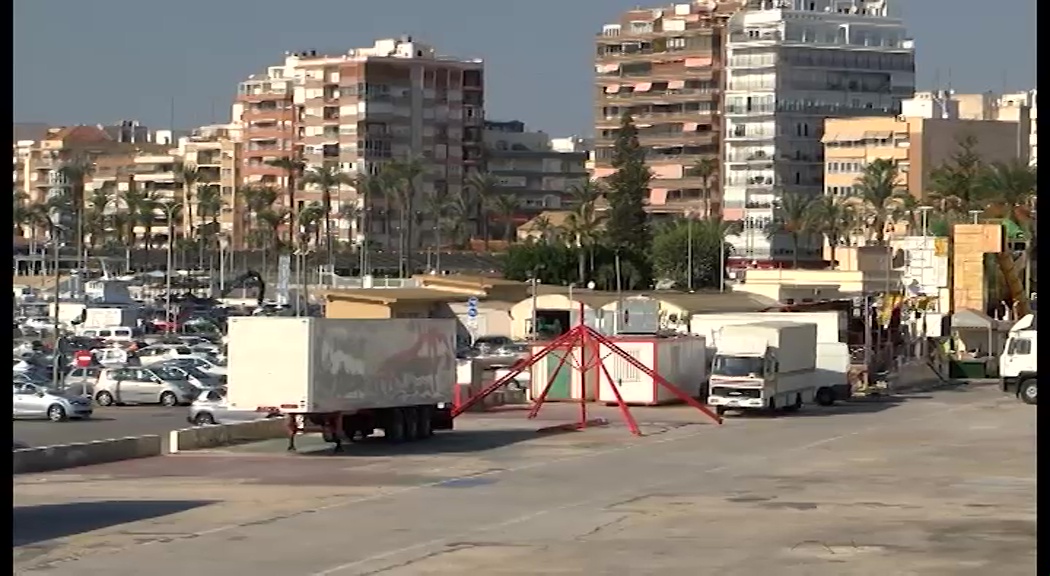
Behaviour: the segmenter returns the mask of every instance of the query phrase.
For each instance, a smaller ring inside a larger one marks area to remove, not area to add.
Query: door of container
[[[572,398],[572,376],[573,372],[571,350],[554,350],[544,358],[546,365],[545,373],[549,379],[553,374],[553,382],[545,400],[568,400]],[[558,366],[565,354],[570,356],[559,370]],[[539,385],[542,392],[542,386],[547,386],[545,381]]]

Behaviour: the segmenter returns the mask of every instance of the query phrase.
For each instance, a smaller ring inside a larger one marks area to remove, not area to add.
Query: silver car
[[[60,422],[69,419],[76,419],[89,418],[93,411],[90,398],[86,397],[63,395],[33,384],[13,384],[13,417],[17,419],[28,418],[45,418],[53,422]]]
[[[71,367],[64,381],[64,388],[72,392],[89,396],[93,396],[94,387],[103,368],[93,367]]]
[[[95,386],[94,399],[101,406],[132,404],[160,404],[166,406],[187,405],[193,402],[198,394],[198,389],[185,379],[183,375],[163,366],[155,367],[139,367],[107,368],[102,371]]]
[[[268,413],[251,410],[237,409],[230,408],[227,402],[225,390],[221,388],[202,391],[191,406],[187,420],[194,425],[199,426],[245,422],[281,416],[279,413]]]
[[[192,366],[175,364],[171,362],[162,362],[157,364],[152,365],[151,368],[156,368],[163,367],[175,373],[182,375],[184,379],[191,383],[200,390],[215,388],[224,385],[224,377],[206,373]]]

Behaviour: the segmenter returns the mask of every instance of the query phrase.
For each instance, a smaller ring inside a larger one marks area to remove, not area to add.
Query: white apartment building
[[[724,218],[744,221],[743,233],[730,237],[736,264],[792,259],[791,240],[779,235],[769,238],[765,232],[773,216],[773,206],[783,193],[818,195],[823,191],[823,127],[825,118],[900,114],[901,100],[912,97],[915,86],[913,42],[907,38],[903,21],[889,16],[887,0],[750,0],[745,8],[731,18],[728,26],[725,104]],[[800,260],[820,258],[819,246],[800,247]]]

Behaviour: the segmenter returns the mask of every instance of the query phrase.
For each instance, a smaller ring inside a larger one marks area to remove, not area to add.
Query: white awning
[[[634,90],[635,93],[648,92],[652,87],[652,82],[643,82],[635,85]]]
[[[615,94],[619,92],[622,86],[616,85],[606,85],[604,88],[604,92],[607,94]]]

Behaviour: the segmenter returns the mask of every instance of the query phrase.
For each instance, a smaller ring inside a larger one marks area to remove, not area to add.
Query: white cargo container
[[[597,397],[594,372],[587,374],[590,381],[586,393],[582,387],[579,367],[582,352],[578,346],[571,350],[567,345],[554,349],[544,357],[530,366],[529,377],[530,397],[534,399],[539,398],[546,386],[551,384],[544,402],[580,401],[581,397],[589,401]],[[530,353],[534,356],[546,348],[545,344],[533,344]],[[570,356],[561,364],[561,359],[566,355]]]
[[[456,377],[455,339],[456,327],[454,319],[409,319],[375,320],[266,317],[237,317],[228,319],[228,402],[232,409],[274,411],[292,415],[300,428],[311,423],[321,425],[326,439],[339,445],[344,437],[369,436],[380,428],[393,441],[428,437],[433,429],[451,429],[451,413]]]
[[[89,307],[84,310],[84,318],[83,327],[92,327],[96,328],[111,327],[136,327],[138,318],[138,310],[128,307]]]
[[[711,370],[708,401],[720,415],[727,409],[799,409],[803,404],[814,400],[818,386],[816,378],[816,325],[807,323],[775,322],[762,322],[750,324],[726,326],[722,331]]]
[[[690,330],[692,334],[707,338],[707,345],[711,348],[717,347],[719,333],[724,326],[773,321],[780,321],[815,324],[817,328],[817,341],[823,343],[840,342],[848,327],[848,320],[845,313],[838,311],[819,311],[815,312],[766,312],[699,314],[693,315],[690,320]]]
[[[704,338],[693,336],[682,336],[671,338],[650,338],[644,339],[614,338],[613,343],[644,366],[651,369],[690,397],[699,397],[704,383],[707,379],[706,347]],[[632,405],[656,405],[681,400],[650,376],[627,361],[605,345],[601,345],[599,352],[608,371],[608,377],[603,370],[598,370],[598,401],[614,404],[617,400],[612,387],[616,387],[625,402]],[[589,379],[589,387],[595,380]]]

